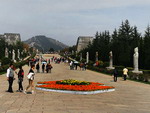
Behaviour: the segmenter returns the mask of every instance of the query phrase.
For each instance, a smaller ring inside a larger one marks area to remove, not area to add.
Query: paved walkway
[[[131,81],[122,81],[120,77],[117,83],[112,81],[112,77],[110,76],[87,70],[88,71],[73,70],[69,70],[69,68],[67,64],[56,64],[52,63],[53,67],[52,73],[50,74],[44,74],[42,73],[36,74],[35,80],[35,84],[39,81],[70,79],[84,80],[88,81],[104,83],[106,85],[114,86],[117,90],[113,92],[99,94],[89,95],[79,95],[62,93],[52,92],[46,92],[38,90],[36,90],[36,94],[26,94],[18,92],[11,93],[5,92],[8,86],[8,82],[6,80],[5,74],[0,76],[0,113],[150,113],[150,85],[148,85]],[[13,86],[14,91],[16,91],[18,87],[17,80],[15,80]],[[28,66],[24,66],[23,69],[25,70],[25,74],[26,76],[29,69],[29,67]],[[25,77],[23,84],[24,87],[26,87],[28,83],[27,79]]]

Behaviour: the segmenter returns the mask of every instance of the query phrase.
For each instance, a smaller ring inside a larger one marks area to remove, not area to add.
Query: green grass
[[[150,86],[150,82],[146,82],[137,80],[133,80],[134,79],[127,78],[127,80],[131,80],[131,81],[138,82],[146,84],[149,84]]]
[[[7,73],[5,72],[0,72],[0,75]]]

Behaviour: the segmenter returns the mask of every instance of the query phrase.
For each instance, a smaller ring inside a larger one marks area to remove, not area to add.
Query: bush
[[[122,66],[116,66],[114,67],[118,70],[122,70],[126,67]]]
[[[56,81],[56,84],[71,85],[89,85],[90,83],[91,82],[82,81],[70,79],[66,80],[60,81]]]
[[[103,67],[105,68],[109,66],[109,62],[104,62]]]
[[[1,59],[2,63],[2,65],[6,65],[12,63],[11,59],[9,58],[4,57],[4,58]]]
[[[34,54],[26,60],[20,62],[14,63],[14,67],[17,68],[20,66],[22,66],[26,64],[27,64],[28,59],[33,58],[34,58],[35,54]],[[8,65],[2,65],[0,68],[0,74],[2,72],[6,72],[8,68],[10,63],[13,63],[11,61],[6,64]],[[6,61],[8,61],[8,58],[7,60],[3,59]]]

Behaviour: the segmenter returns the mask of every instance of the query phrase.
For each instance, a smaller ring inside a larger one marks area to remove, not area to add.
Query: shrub
[[[9,58],[4,57],[4,58],[1,59],[2,63],[2,65],[6,65],[12,63],[11,59]]]
[[[103,67],[105,68],[109,66],[109,62],[104,62]]]
[[[56,81],[56,84],[71,85],[89,85],[91,83],[89,82],[76,80],[70,79],[68,80]]]

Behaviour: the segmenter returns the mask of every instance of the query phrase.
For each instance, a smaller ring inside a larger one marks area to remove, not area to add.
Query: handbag
[[[27,76],[27,78],[33,80],[34,73],[29,73]]]

